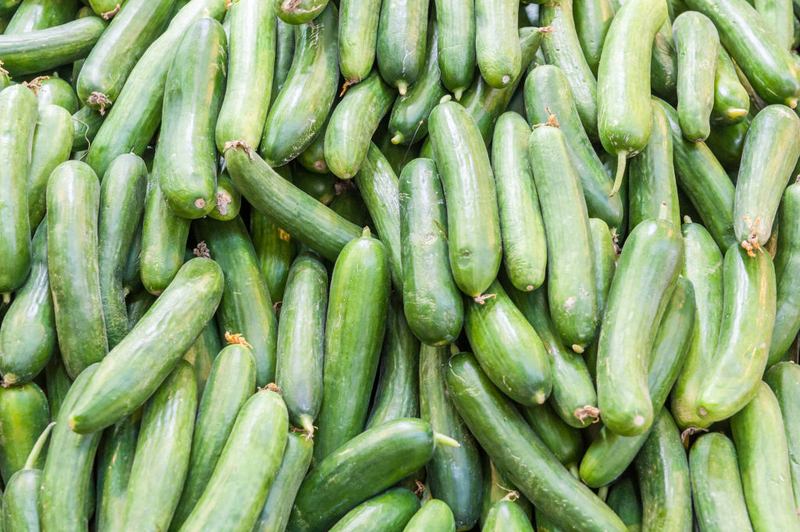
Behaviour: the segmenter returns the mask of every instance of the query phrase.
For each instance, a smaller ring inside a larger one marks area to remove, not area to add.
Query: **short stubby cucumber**
[[[456,530],[456,524],[454,518],[453,513],[447,504],[440,500],[436,499],[430,499],[423,504],[422,508],[418,510],[408,522],[402,532],[451,532]]]
[[[518,0],[475,0],[475,17],[477,61],[482,76],[493,88],[503,88],[510,84],[513,78],[517,77],[522,68],[520,48],[513,30],[518,27]]]

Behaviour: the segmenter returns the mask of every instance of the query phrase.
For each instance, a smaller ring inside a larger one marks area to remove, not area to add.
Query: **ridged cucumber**
[[[377,65],[381,76],[390,85],[397,88],[400,95],[405,95],[408,87],[416,83],[425,65],[429,0],[382,0],[377,38]]]

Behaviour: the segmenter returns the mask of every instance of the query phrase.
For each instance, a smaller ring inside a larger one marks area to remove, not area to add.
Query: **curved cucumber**
[[[475,0],[475,17],[477,61],[481,74],[488,84],[495,88],[503,88],[509,85],[514,78],[518,76],[522,69],[520,48],[514,33],[518,26],[518,0]]]
[[[596,76],[600,60],[603,44],[615,12],[614,4],[609,0],[574,0],[572,9],[575,31],[584,57],[592,73]]]
[[[548,403],[532,407],[522,407],[520,412],[530,427],[546,446],[565,467],[571,468],[579,463],[584,451],[584,446],[581,434],[577,429],[565,423]]]
[[[390,85],[397,88],[401,95],[405,95],[408,87],[416,83],[425,65],[429,0],[382,0],[377,38],[377,64],[382,78]]]
[[[800,509],[800,465],[797,459],[800,454],[800,441],[797,437],[798,433],[798,425],[797,408],[798,404],[797,400],[800,395],[800,367],[790,362],[782,362],[775,365],[766,372],[764,380],[770,387],[776,396],[781,410],[789,453],[789,460],[795,504]]]
[[[298,25],[310,23],[317,18],[327,5],[328,0],[270,0],[274,5],[275,12],[280,19],[289,24]]]
[[[50,175],[57,166],[69,159],[70,152],[73,148],[73,139],[74,127],[69,112],[57,105],[47,105],[40,108],[31,151],[30,164],[28,168],[27,192],[28,214],[32,232],[38,227],[46,212],[46,189]]]
[[[339,37],[339,65],[341,73],[347,83],[351,85],[359,82],[368,76],[373,67],[375,59],[382,0],[340,0]]]
[[[12,386],[0,388],[0,472],[6,485],[15,473],[25,468],[26,461],[38,438],[50,422],[50,416],[47,398],[44,393],[36,384],[31,382],[20,386]],[[44,455],[33,465],[40,467],[44,462]]]
[[[533,532],[533,528],[529,516],[526,515],[520,507],[510,500],[501,500],[492,505],[489,511],[481,529],[482,531],[491,532]],[[543,531],[541,519],[537,519],[537,527],[539,531]]]
[[[738,78],[735,67],[730,56],[723,46],[720,46],[715,72],[713,106],[711,116],[712,122],[730,125],[744,120],[749,111],[750,101],[746,90],[742,85]]]
[[[402,532],[452,532],[456,530],[456,524],[454,518],[453,513],[448,505],[442,501],[437,499],[430,499],[420,508],[408,522]]]
[[[26,0],[21,2],[2,33],[6,35],[17,34],[22,34],[53,27],[69,22],[74,19],[79,5],[78,0]]]
[[[393,488],[361,504],[349,512],[331,528],[329,532],[356,532],[372,526],[376,523],[380,523],[382,532],[402,532],[419,507],[419,500],[414,493],[407,489],[401,488]]]
[[[462,95],[472,82],[474,76],[476,61],[476,23],[474,15],[474,0],[435,0],[435,8],[438,25],[438,34],[439,64],[442,82],[445,87],[454,94],[456,101],[460,100]]]

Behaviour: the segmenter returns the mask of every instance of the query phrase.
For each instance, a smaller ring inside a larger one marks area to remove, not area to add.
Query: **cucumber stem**
[[[362,237],[371,237],[371,232],[368,226],[365,226],[362,231]]]
[[[313,440],[313,436],[316,428],[313,424],[313,418],[309,415],[305,414],[300,416],[300,421],[301,425],[305,432],[304,437],[307,440]]]
[[[454,439],[447,436],[434,431],[434,441],[435,445],[443,445],[449,447],[458,448],[461,446],[459,442]]]
[[[460,101],[464,91],[464,89],[458,88],[460,89],[456,89],[453,93],[453,95],[456,101]]]
[[[2,297],[3,303],[8,304],[11,302],[11,292],[4,292],[3,294],[2,292]]]
[[[398,91],[401,96],[405,96],[407,92],[408,87],[408,83],[404,80],[400,80],[397,84]]]
[[[607,485],[599,488],[597,494],[600,499],[604,502],[606,501],[608,492],[608,487]]]
[[[614,182],[611,193],[610,192],[609,197],[614,197],[620,189],[624,175],[625,170],[626,166],[627,156],[627,151],[622,151],[617,154],[617,168]]]
[[[733,119],[742,116],[746,115],[749,111],[747,109],[737,108],[732,108],[734,109],[729,109],[726,113],[728,117],[728,118]]]
[[[395,145],[399,144],[403,141],[404,137],[401,133],[397,133],[396,135],[392,137],[391,142],[391,143]]]
[[[25,470],[34,469],[35,464],[39,457],[40,453],[43,448],[52,429],[56,422],[51,422],[43,431],[37,440],[26,461],[24,467]]]

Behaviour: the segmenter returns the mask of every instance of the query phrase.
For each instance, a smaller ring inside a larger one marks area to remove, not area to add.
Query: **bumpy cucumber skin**
[[[530,521],[530,517],[525,514],[520,507],[510,500],[502,500],[495,503],[489,511],[481,529],[482,531],[491,532],[533,532],[533,528]],[[541,520],[537,518],[537,526],[541,532]]]
[[[474,15],[475,4],[473,0],[435,0],[435,8],[439,31],[438,43],[439,53],[439,63],[442,82],[446,88],[454,94],[456,100],[460,100],[461,95],[469,87],[473,80],[476,62],[476,23]]]
[[[408,522],[402,532],[456,532],[456,526],[452,511],[448,505],[442,501],[437,499],[430,499],[420,508]]]
[[[280,19],[289,24],[298,25],[309,23],[319,16],[326,6],[329,0],[302,0],[298,1],[278,0],[270,0],[274,5],[274,11]]]
[[[482,460],[482,468],[483,484],[481,506],[481,515],[479,521],[480,526],[485,522],[489,512],[493,505],[507,496],[512,491],[519,493],[514,486],[510,484],[503,473],[499,471],[490,459],[484,456]],[[521,496],[512,502],[518,505],[529,519],[533,516],[533,507],[525,497]]]
[[[408,522],[419,508],[419,500],[413,492],[404,488],[393,488],[361,504],[346,514],[336,525],[331,528],[329,532],[356,532],[372,526],[376,523],[381,523],[381,529],[385,532],[402,532]]]
[[[572,11],[575,29],[585,60],[592,72],[596,77],[604,41],[614,15],[615,9],[610,0],[577,0],[573,2]]]
[[[565,467],[570,468],[578,464],[583,453],[584,446],[581,434],[576,428],[566,424],[549,404],[547,403],[537,406],[520,408],[520,412],[530,427],[547,447]]]
[[[518,27],[518,2],[511,0],[494,1],[488,0],[475,0],[475,17],[477,61],[482,76],[493,88],[503,88],[510,84],[513,78],[518,76],[522,68],[520,50],[513,30]]]
[[[100,185],[96,175],[87,164],[76,161],[67,161],[56,168],[51,175],[47,186],[48,238],[48,268],[51,292],[53,297],[59,345],[66,369],[72,378],[76,378],[86,367],[103,359],[108,351],[99,276],[98,249],[98,215],[100,196]]]
[[[379,23],[382,0],[340,0],[339,37],[339,64],[341,73],[345,80],[352,85],[367,77],[372,69],[375,59]]]
[[[401,95],[405,94],[408,86],[413,85],[418,79],[425,64],[429,0],[383,0],[381,10],[377,38],[377,65],[381,76],[390,85],[397,88]]]
[[[737,123],[745,119],[750,106],[750,101],[746,90],[738,79],[734,65],[730,56],[723,46],[720,46],[716,67],[713,103],[711,118],[712,122],[730,125]]]
[[[98,453],[96,494],[97,500],[97,507],[95,513],[95,526],[98,531],[119,530],[123,525],[125,498],[136,449],[141,419],[141,411],[137,411],[117,424],[105,430],[103,435]]]
[[[789,451],[789,460],[795,504],[796,508],[800,508],[800,464],[797,459],[800,454],[800,441],[798,437],[798,420],[797,409],[799,404],[798,399],[800,395],[800,367],[790,362],[782,362],[775,365],[766,372],[764,380],[774,392],[780,406]]]
[[[46,214],[46,188],[51,173],[60,164],[67,160],[73,147],[73,130],[72,117],[68,118],[69,112],[59,106],[53,105],[48,105],[40,108],[33,140],[30,165],[28,169],[27,191],[28,213],[31,230],[35,231]]]
[[[57,26],[64,24],[74,19],[79,5],[78,0],[29,0],[21,2],[5,29],[2,33],[6,35],[21,34]]]
[[[6,484],[16,472],[24,469],[25,463],[39,436],[50,421],[50,417],[48,403],[44,393],[35,383],[28,383],[20,386],[3,387],[0,392],[0,470],[3,480]],[[45,455],[41,455],[36,467],[40,467],[44,462]]]

